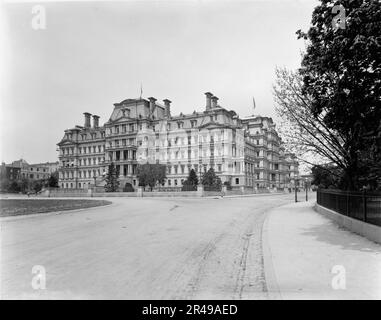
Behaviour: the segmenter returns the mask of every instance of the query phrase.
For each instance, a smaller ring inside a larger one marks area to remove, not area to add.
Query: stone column
[[[197,196],[202,197],[204,193],[204,189],[203,185],[198,185],[197,188]]]

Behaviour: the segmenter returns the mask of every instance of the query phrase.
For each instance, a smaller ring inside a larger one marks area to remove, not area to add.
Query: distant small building
[[[7,179],[12,181],[17,180],[20,178],[21,174],[21,168],[16,166],[8,165],[7,165],[4,163],[2,163],[0,169],[0,179]]]
[[[49,162],[33,164],[29,164],[26,160],[22,159],[11,162],[11,164],[7,164],[3,163],[1,166],[1,177],[6,178],[10,180],[16,180],[25,178],[31,180],[39,180],[48,179],[52,173],[58,170],[59,162]]]

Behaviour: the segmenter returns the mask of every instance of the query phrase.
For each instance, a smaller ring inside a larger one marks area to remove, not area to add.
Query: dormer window
[[[125,117],[130,117],[130,109],[125,108],[127,109],[122,109],[123,115]]]

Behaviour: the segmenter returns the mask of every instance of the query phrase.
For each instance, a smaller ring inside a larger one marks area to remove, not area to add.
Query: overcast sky
[[[98,114],[102,125],[108,119],[115,103],[127,98],[139,98],[141,82],[143,87],[143,98],[152,96],[160,100],[167,98],[172,100],[172,114],[187,113],[203,109],[205,105],[204,92],[210,91],[220,98],[219,102],[221,106],[234,110],[242,117],[252,114],[252,96],[256,101],[256,114],[275,117],[272,93],[275,66],[284,66],[294,69],[300,66],[300,55],[304,47],[303,41],[296,39],[295,30],[308,28],[316,1],[273,1],[188,1],[174,2],[170,1],[53,3],[43,3],[46,9],[46,30],[34,30],[31,26],[33,3],[6,4],[2,6],[1,65],[1,149],[0,160],[8,163],[21,157],[32,163],[57,160],[56,144],[62,139],[64,129],[83,124],[83,112]]]

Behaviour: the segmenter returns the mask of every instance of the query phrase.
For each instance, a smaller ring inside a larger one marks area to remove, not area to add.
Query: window
[[[236,178],[235,181],[236,184],[239,184],[239,178]]]
[[[223,165],[219,164],[217,166],[219,172],[223,171],[222,170],[222,166]]]

